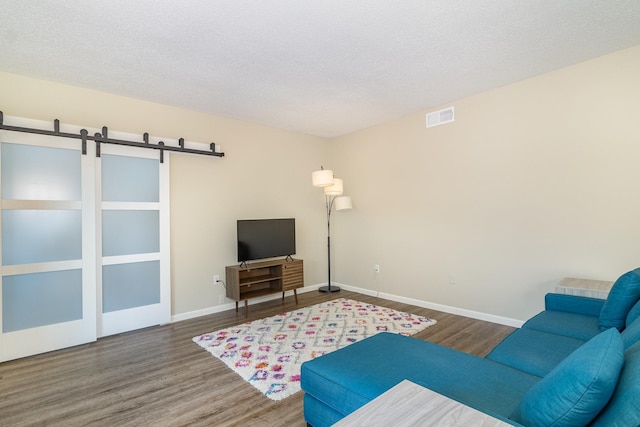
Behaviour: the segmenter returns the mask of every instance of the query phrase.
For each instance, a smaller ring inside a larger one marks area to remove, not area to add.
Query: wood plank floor
[[[234,310],[104,338],[89,344],[0,364],[0,426],[295,426],[305,426],[302,409],[302,391],[281,401],[273,401],[263,396],[220,361],[192,342],[193,336],[291,310],[296,307],[293,297],[287,297],[283,303],[280,299],[249,306],[249,314],[246,319],[243,312],[236,314]],[[476,320],[342,290],[339,294],[303,293],[299,295],[299,307],[341,297],[350,298],[436,319],[437,324],[414,336],[483,357],[511,331],[511,327]]]

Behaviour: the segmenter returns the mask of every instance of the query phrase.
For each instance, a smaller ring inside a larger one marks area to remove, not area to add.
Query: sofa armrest
[[[545,310],[559,311],[564,312],[586,315],[594,317],[599,317],[601,311],[605,301],[603,299],[572,295],[552,293],[545,294]]]

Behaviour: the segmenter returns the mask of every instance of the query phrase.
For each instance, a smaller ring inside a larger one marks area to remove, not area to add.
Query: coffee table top
[[[418,426],[422,427],[429,426],[491,427],[499,427],[511,425],[447,397],[409,381],[405,380],[333,425],[337,427],[360,426]]]

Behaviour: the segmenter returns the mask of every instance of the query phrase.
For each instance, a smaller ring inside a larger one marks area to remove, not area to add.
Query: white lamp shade
[[[322,169],[324,170],[320,170],[312,172],[312,182],[314,187],[326,187],[331,186],[334,182],[333,170],[326,170]]]
[[[324,188],[324,191],[325,195],[333,195],[337,196],[343,194],[343,183],[342,179],[334,178],[333,183],[332,185]]]
[[[347,196],[342,196],[344,197],[339,197],[335,199],[334,204],[337,211],[344,210],[348,210],[352,209],[352,202],[351,197]]]

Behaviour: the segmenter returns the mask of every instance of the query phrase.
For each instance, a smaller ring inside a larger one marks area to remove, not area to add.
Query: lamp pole
[[[331,213],[336,196],[326,195],[327,222],[327,250],[328,256],[327,260],[328,270],[328,286],[324,286],[319,288],[319,292],[331,293],[340,291],[340,287],[331,287],[331,264],[330,262],[331,254],[330,235]]]

